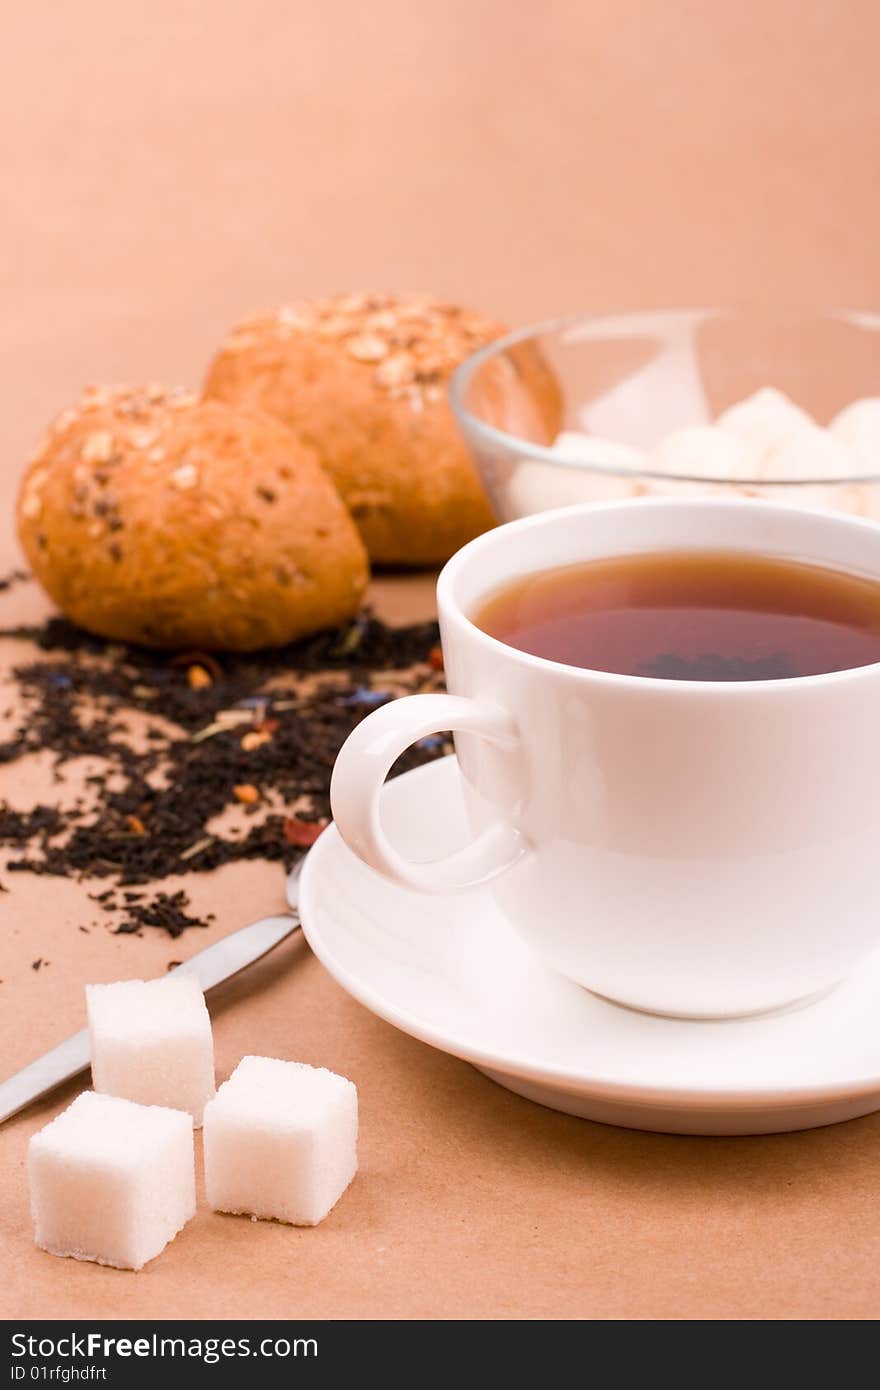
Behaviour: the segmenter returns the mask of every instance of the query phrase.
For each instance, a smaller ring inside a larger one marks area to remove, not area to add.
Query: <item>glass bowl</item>
[[[808,425],[786,449],[784,476],[764,461],[750,477],[751,455],[728,474],[715,423],[723,411],[768,386],[782,392],[822,428],[854,401],[880,396],[880,313],[849,311],[695,309],[577,317],[544,323],[510,333],[472,355],[457,369],[450,386],[452,407],[498,517],[503,521],[572,503],[649,496],[746,496],[819,509],[835,509],[880,520],[880,402],[875,402],[869,429],[841,453],[834,433],[834,469],[825,468],[830,433]],[[534,411],[520,389],[524,381],[539,390],[545,406]],[[685,448],[679,432],[715,426],[709,434],[688,434]],[[671,458],[685,457],[686,467],[669,466]]]

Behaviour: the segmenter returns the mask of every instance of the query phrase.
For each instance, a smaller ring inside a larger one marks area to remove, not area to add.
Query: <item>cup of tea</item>
[[[437,593],[448,693],[404,697],[372,713],[356,728],[340,752],[330,788],[334,818],[344,840],[365,863],[403,886],[437,894],[488,883],[505,918],[552,966],[591,991],[638,1010],[694,1018],[745,1015],[807,1000],[831,988],[879,943],[880,917],[875,901],[880,838],[880,528],[870,522],[750,501],[640,500],[541,513],[497,528],[462,548],[441,572]],[[382,830],[379,792],[392,763],[409,745],[434,732],[453,730],[472,834],[471,842],[452,856],[419,863],[403,856]]]

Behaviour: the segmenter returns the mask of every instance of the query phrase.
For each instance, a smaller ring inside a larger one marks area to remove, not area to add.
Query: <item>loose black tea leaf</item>
[[[354,727],[377,705],[414,689],[441,688],[442,676],[436,669],[437,624],[391,627],[367,612],[353,624],[268,653],[221,656],[187,652],[182,658],[93,638],[59,617],[39,627],[0,634],[34,641],[39,654],[15,670],[22,714],[14,734],[0,745],[0,762],[11,763],[29,754],[51,753],[56,781],[65,782],[69,762],[85,756],[98,760],[100,770],[86,778],[87,794],[71,809],[49,803],[21,811],[0,805],[0,844],[11,850],[6,871],[113,880],[114,887],[90,896],[106,911],[122,915],[114,930],[125,935],[156,927],[175,937],[204,921],[189,912],[185,891],[166,892],[155,885],[171,875],[207,871],[238,860],[266,859],[290,867],[329,819],[329,779],[338,749]],[[407,752],[394,770],[401,771],[442,755],[450,746],[439,738]],[[217,832],[216,821],[234,807],[239,827]],[[195,667],[206,677],[192,680]]]

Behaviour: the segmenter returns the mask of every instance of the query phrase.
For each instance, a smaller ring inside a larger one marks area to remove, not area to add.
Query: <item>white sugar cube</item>
[[[215,1092],[213,1042],[210,1021],[202,991],[192,976],[174,974],[152,981],[133,980],[85,987],[91,1044],[92,1073],[95,1090],[150,1105],[162,1105],[190,1112],[196,1125],[201,1125],[204,1106]]]
[[[138,1269],[161,1252],[195,1213],[195,1183],[192,1118],[182,1111],[138,1104],[118,1098],[85,1091],[63,1112],[30,1140],[28,1158],[31,1204],[36,1244],[50,1253],[128,1269]]]
[[[737,435],[761,455],[769,453],[800,432],[814,427],[815,422],[809,414],[776,388],[765,386],[721,413],[715,423],[719,428]]]
[[[845,479],[853,476],[859,472],[857,456],[848,444],[829,430],[814,425],[789,437],[767,453],[764,462],[764,474],[769,479],[784,481],[795,478],[820,480]]]
[[[880,397],[869,397],[855,401],[839,413],[830,424],[830,431],[852,449],[857,456],[861,473],[880,472]]]
[[[694,426],[676,431],[666,437],[652,452],[650,466],[655,471],[703,479],[726,481],[755,478],[760,473],[760,454],[747,439],[715,426]]]
[[[646,466],[647,460],[644,451],[625,443],[578,431],[563,431],[558,434],[552,447],[554,451],[563,457],[589,464],[595,464],[614,469],[637,472]]]
[[[580,466],[571,467],[535,460],[525,460],[518,464],[511,479],[507,493],[508,515],[519,516],[590,501],[618,500],[634,496],[636,484],[631,476],[646,466],[646,454],[632,446],[574,431],[567,431],[558,435],[552,447],[555,454]],[[615,471],[602,472],[601,468]]]
[[[327,1215],[354,1177],[357,1168],[358,1094],[352,1082],[321,1067],[249,1055],[243,1059],[206,1108],[204,1122],[205,1168],[208,1201],[214,1210],[245,1214],[305,1226],[315,1225]]]
[[[517,467],[507,492],[507,515],[517,517],[573,505],[580,503],[624,499],[633,495],[633,482],[626,477],[595,472],[586,467],[565,468],[537,461],[522,461]]]

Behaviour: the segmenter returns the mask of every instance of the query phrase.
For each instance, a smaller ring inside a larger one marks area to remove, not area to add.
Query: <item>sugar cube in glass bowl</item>
[[[572,317],[519,330],[480,349],[457,370],[450,385],[451,406],[500,521],[570,504],[652,497],[702,497],[763,499],[811,509],[832,509],[880,521],[880,314],[860,311],[708,308]],[[556,380],[557,420],[540,424],[505,414],[505,398],[492,388],[502,359],[511,371],[538,357]]]

